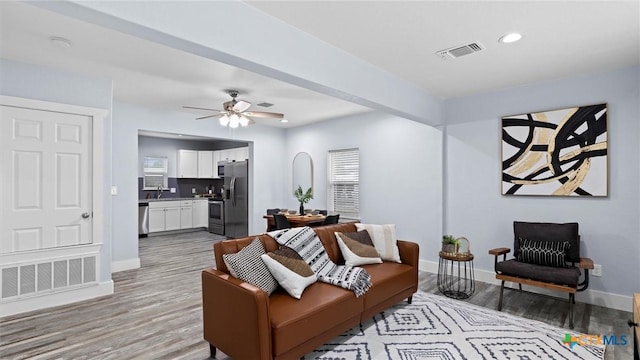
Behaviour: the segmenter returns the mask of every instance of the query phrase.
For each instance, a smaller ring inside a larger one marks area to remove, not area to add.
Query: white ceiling
[[[501,2],[484,0],[471,2],[453,1],[282,1],[256,1],[249,4],[304,31],[414,84],[438,98],[454,98],[541,81],[589,73],[595,73],[640,64],[640,1],[513,1]],[[114,80],[114,100],[174,111],[182,111],[182,105],[216,108],[229,99],[223,90],[233,88],[240,90],[241,98],[256,104],[264,101],[276,104],[266,109],[254,106],[249,110],[282,112],[291,122],[283,125],[273,119],[255,119],[258,124],[288,127],[364,112],[367,108],[194,55],[67,17],[23,3],[0,2],[0,57]],[[485,51],[446,61],[435,55],[436,51],[476,41],[485,46]],[[519,31],[525,36],[520,42],[506,45],[496,42],[499,37],[510,31]],[[49,36],[62,36],[74,42],[68,50],[51,45]]]

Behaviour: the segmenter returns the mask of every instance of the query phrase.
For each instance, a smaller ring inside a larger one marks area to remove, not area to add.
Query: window
[[[349,149],[329,151],[329,169],[328,204],[329,210],[340,214],[341,219],[359,219],[359,150],[357,149]]]
[[[159,186],[167,190],[168,184],[168,162],[166,157],[144,157],[143,164],[143,190],[156,190]]]

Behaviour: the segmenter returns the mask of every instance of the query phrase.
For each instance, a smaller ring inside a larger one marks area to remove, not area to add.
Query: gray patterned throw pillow
[[[570,246],[569,241],[538,241],[526,239],[519,239],[520,243],[519,251],[516,257],[517,260],[522,262],[546,266],[559,267],[565,268],[568,267],[565,260],[566,253]]]
[[[277,289],[279,285],[277,281],[273,276],[261,258],[265,251],[264,247],[259,239],[255,238],[249,245],[234,254],[223,254],[222,257],[231,275],[255,286],[270,294]]]

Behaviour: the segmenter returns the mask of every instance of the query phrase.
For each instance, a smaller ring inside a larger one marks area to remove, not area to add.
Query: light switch
[[[192,188],[192,194],[196,194],[196,188]]]
[[[170,188],[170,193],[176,193],[176,188]]]
[[[111,186],[111,195],[114,196],[118,194],[118,191],[117,186]]]

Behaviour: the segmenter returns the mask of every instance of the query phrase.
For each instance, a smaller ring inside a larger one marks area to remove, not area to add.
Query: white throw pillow
[[[303,292],[308,286],[316,282],[317,278],[313,271],[310,267],[296,252],[289,248],[285,247],[280,247],[282,248],[260,256],[264,263],[281,286],[294,298],[300,299]]]
[[[401,263],[399,252],[397,245],[397,240],[395,230],[395,224],[380,225],[356,223],[356,227],[358,231],[362,230],[366,230],[369,234],[377,251],[381,259]]]
[[[368,234],[368,231],[362,231],[345,233],[335,232],[336,239],[342,254],[345,260],[345,265],[350,266],[358,266],[368,264],[382,263],[382,260],[379,256],[377,250],[373,244],[373,242]]]

